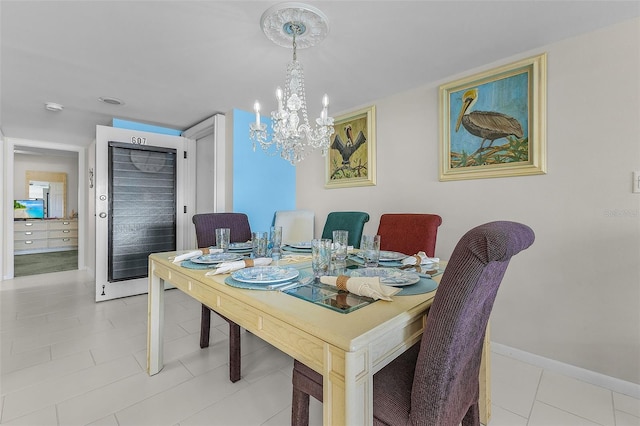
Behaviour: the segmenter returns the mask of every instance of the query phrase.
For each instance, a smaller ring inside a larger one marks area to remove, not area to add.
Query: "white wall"
[[[380,215],[386,212],[426,212],[440,214],[444,220],[439,232],[436,254],[446,259],[463,233],[481,223],[502,219],[520,221],[532,227],[536,233],[536,241],[533,246],[513,259],[498,296],[492,318],[492,341],[629,382],[640,383],[640,194],[631,193],[632,170],[640,170],[640,20],[634,20],[555,44],[452,77],[441,83],[548,51],[548,98],[547,109],[548,171],[547,175],[447,182],[438,182],[438,85],[424,87],[377,101],[377,187],[324,190],[324,158],[310,157],[297,167],[297,207],[316,211],[316,230],[322,230],[327,213],[333,210],[365,210],[372,216],[364,232],[376,232]]]
[[[25,198],[29,198],[26,188],[26,171],[41,171],[61,173],[66,173],[67,177],[67,216],[71,216],[72,210],[78,213],[78,160],[77,156],[48,156],[28,154],[20,154],[16,153],[14,156],[14,180],[13,190],[15,199]]]

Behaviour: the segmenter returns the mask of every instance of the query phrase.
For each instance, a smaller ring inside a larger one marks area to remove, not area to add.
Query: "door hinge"
[[[185,151],[183,152],[184,156],[184,159],[187,159],[187,151]]]
[[[187,206],[185,205],[183,209],[183,213],[185,213],[186,215],[187,211]]]

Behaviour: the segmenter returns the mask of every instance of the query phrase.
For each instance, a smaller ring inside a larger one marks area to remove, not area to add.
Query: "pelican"
[[[332,144],[331,148],[339,151],[342,157],[342,164],[346,166],[350,166],[350,158],[355,151],[364,143],[366,142],[366,138],[361,130],[359,132],[354,144],[352,133],[352,128],[349,123],[344,129],[347,139],[346,143],[343,143],[342,140],[338,134],[336,135]]]
[[[457,132],[461,124],[470,133],[483,139],[478,152],[482,149],[486,140],[491,141],[487,147],[491,146],[494,140],[513,135],[519,138],[523,138],[523,131],[520,123],[514,118],[501,113],[490,111],[469,111],[472,106],[476,103],[478,95],[478,88],[473,88],[466,91],[463,96],[463,103],[457,119],[455,130]]]

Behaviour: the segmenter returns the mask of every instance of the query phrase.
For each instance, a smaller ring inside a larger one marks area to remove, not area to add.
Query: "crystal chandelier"
[[[255,152],[258,142],[265,152],[274,149],[280,152],[281,157],[294,164],[304,159],[308,152],[320,148],[323,156],[327,154],[330,143],[330,136],[334,133],[333,118],[328,116],[328,96],[325,94],[322,100],[322,111],[319,118],[315,119],[316,125],[312,127],[309,122],[306,103],[303,68],[297,60],[296,51],[297,47],[309,47],[314,45],[326,36],[328,29],[326,17],[318,9],[299,3],[283,3],[267,10],[262,16],[261,25],[267,37],[279,45],[288,47],[288,43],[292,43],[293,61],[288,64],[284,90],[279,86],[276,91],[277,109],[271,113],[272,133],[269,139],[266,124],[260,123],[260,104],[256,100],[254,107],[256,118],[255,122],[250,124],[250,138],[253,142],[253,148]]]

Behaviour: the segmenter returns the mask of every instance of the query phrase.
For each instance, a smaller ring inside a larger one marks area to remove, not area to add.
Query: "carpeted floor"
[[[30,254],[14,255],[14,277],[32,275],[78,269],[78,251],[75,250]]]

